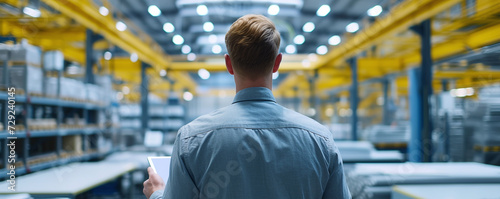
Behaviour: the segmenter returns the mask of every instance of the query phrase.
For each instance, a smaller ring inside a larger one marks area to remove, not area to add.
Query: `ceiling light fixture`
[[[160,70],[159,74],[162,78],[163,77],[167,75],[167,71],[165,69],[161,69],[163,70]]]
[[[217,37],[216,35],[212,34],[213,35],[209,35],[208,39],[210,44],[214,44],[217,43],[218,38]]]
[[[203,68],[198,70],[198,74],[200,78],[205,80],[210,78],[210,72]]]
[[[184,40],[182,36],[180,35],[174,35],[172,39],[173,43],[177,45],[180,45],[184,43]]]
[[[107,60],[111,60],[112,56],[112,53],[108,51],[107,50],[104,54],[104,59]]]
[[[295,45],[289,44],[291,45],[287,45],[285,49],[286,53],[290,54],[294,54],[296,53],[296,49]]]
[[[122,21],[118,21],[116,24],[116,29],[119,31],[125,31],[127,29],[127,25],[123,22]]]
[[[302,29],[304,32],[312,32],[315,28],[315,24],[312,22],[309,22],[305,23]]]
[[[151,5],[148,7],[148,11],[151,16],[156,17],[160,16],[161,14],[161,10],[155,5]]]
[[[214,27],[213,23],[211,22],[205,22],[203,25],[203,29],[205,32],[209,32],[213,31]]]
[[[280,7],[278,5],[274,4],[272,5],[270,5],[268,9],[268,14],[274,16],[278,14],[280,10]]]
[[[130,60],[135,63],[136,62],[138,61],[138,55],[136,53],[132,53],[130,56]]]
[[[129,94],[130,92],[130,88],[126,86],[123,86],[122,89],[123,94]]]
[[[305,41],[305,37],[302,35],[296,35],[294,38],[294,43],[298,45],[302,45]]]
[[[41,16],[41,14],[40,10],[39,10],[35,8],[28,7],[24,7],[23,9],[23,13],[27,15],[32,17],[37,18]]]
[[[107,16],[109,13],[109,11],[106,7],[102,6],[99,8],[99,13],[103,16]]]
[[[328,52],[328,48],[324,45],[319,46],[316,50],[316,53],[320,55],[324,55]]]
[[[191,47],[188,45],[183,45],[181,49],[181,50],[183,54],[187,54],[191,52]]]
[[[349,24],[346,27],[346,31],[352,33],[353,33],[359,30],[359,24],[355,22],[353,22]]]
[[[220,45],[216,45],[212,46],[212,51],[214,54],[218,54],[221,53],[222,49]]]
[[[186,101],[191,101],[193,98],[193,94],[191,92],[187,91],[183,93],[183,99]]]
[[[174,32],[175,28],[172,23],[168,22],[163,25],[163,29],[166,33],[170,33]]]
[[[328,15],[331,10],[331,9],[329,5],[321,5],[323,6],[319,6],[321,7],[317,10],[316,15],[320,17],[324,17],[324,16]]]
[[[279,73],[277,70],[276,72],[272,74],[272,79],[274,80],[278,78],[279,77]]]
[[[367,10],[368,17],[369,16],[374,17],[378,16],[382,13],[383,9],[380,5],[377,5]]]
[[[202,4],[203,5],[198,5],[196,10],[198,15],[203,16],[207,15],[208,14],[208,10],[207,6]]]
[[[194,61],[196,58],[196,54],[194,53],[189,53],[187,56],[187,60],[190,61]]]
[[[330,45],[334,45],[334,46],[339,44],[341,43],[341,39],[340,36],[336,35],[335,35],[331,37],[330,37],[328,41],[328,42]]]

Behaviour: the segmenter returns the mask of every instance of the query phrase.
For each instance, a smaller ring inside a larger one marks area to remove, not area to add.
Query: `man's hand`
[[[152,194],[156,191],[159,190],[163,190],[165,187],[165,185],[161,177],[156,173],[155,173],[151,167],[148,167],[147,172],[148,170],[149,178],[142,184],[144,185],[143,192],[148,199],[149,199]]]

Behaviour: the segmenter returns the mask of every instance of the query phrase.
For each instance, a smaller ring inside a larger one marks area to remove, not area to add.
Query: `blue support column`
[[[150,66],[142,61],[141,66],[141,85],[140,89],[141,95],[141,108],[142,112],[141,117],[141,126],[143,138],[144,138],[145,133],[149,128],[148,122],[149,116],[148,111],[149,113],[149,107],[148,96],[149,92],[148,87],[148,78],[146,73],[146,69]]]
[[[95,81],[93,71],[94,60],[93,57],[93,45],[95,41],[95,37],[93,31],[89,29],[87,29],[86,32],[86,42],[85,49],[86,61],[86,65],[85,82],[88,83],[95,83]]]
[[[432,142],[431,133],[432,131],[429,98],[432,93],[432,68],[431,45],[431,20],[425,20],[420,24],[412,27],[412,30],[418,33],[421,39],[421,67],[418,69],[414,69],[410,70],[410,106],[414,106],[410,111],[411,125],[411,137],[412,139],[409,144],[409,155],[410,161],[419,162],[430,162],[432,157]],[[419,106],[418,110],[414,107]]]
[[[351,126],[352,140],[358,140],[357,131],[357,124],[358,122],[357,111],[359,100],[358,91],[358,87],[357,66],[357,58],[354,57],[349,60],[351,69],[352,79],[352,83],[350,92],[351,100],[350,104],[352,112],[351,122]]]
[[[388,94],[389,80],[386,78],[385,77],[382,81],[383,93],[383,123],[384,125],[388,125],[390,124],[389,117],[389,99]]]

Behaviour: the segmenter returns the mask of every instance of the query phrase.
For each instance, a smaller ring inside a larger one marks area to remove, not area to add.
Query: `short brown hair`
[[[230,28],[225,37],[225,41],[234,71],[241,73],[250,78],[254,79],[272,70],[275,58],[278,55],[280,43],[280,35],[275,26],[269,19],[261,15],[245,15],[233,23]]]

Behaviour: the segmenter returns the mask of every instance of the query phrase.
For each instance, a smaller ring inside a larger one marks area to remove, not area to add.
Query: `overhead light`
[[[194,61],[196,58],[196,54],[194,53],[189,53],[187,56],[187,60],[190,61]]]
[[[331,37],[330,37],[328,41],[328,43],[331,45],[335,45],[333,46],[340,44],[341,40],[340,36],[336,35],[335,35]]]
[[[214,44],[217,43],[218,38],[217,37],[216,35],[212,34],[210,35],[209,35],[208,39],[210,44]]]
[[[296,53],[296,49],[295,45],[289,44],[291,45],[287,45],[285,49],[286,53],[291,54],[292,54]]]
[[[311,64],[309,60],[305,59],[302,61],[302,63],[303,67],[308,68],[309,68]]]
[[[279,76],[279,72],[278,71],[272,74],[272,79],[274,80],[278,78]]]
[[[205,32],[209,32],[213,31],[214,27],[213,23],[211,22],[205,22],[203,25],[203,29]]]
[[[294,38],[294,43],[298,45],[302,45],[305,41],[305,37],[302,35],[296,35]]]
[[[346,31],[352,33],[353,33],[359,30],[359,24],[355,22],[353,22],[349,24],[346,27]]]
[[[319,6],[321,7],[317,10],[316,15],[320,17],[324,17],[324,16],[328,15],[331,10],[331,9],[329,5],[321,5],[323,6]]]
[[[270,5],[268,9],[268,14],[274,16],[278,14],[280,10],[280,7],[278,5],[274,4],[272,5]]]
[[[184,42],[184,40],[182,36],[177,34],[173,36],[172,40],[174,44],[179,45],[183,44]]]
[[[220,45],[217,44],[217,45],[212,46],[212,51],[214,54],[218,54],[221,53],[222,49]]]
[[[103,16],[107,16],[109,13],[109,11],[106,7],[102,6],[99,8],[99,13]]]
[[[191,47],[188,45],[183,45],[181,49],[181,50],[183,54],[187,54],[191,52]]]
[[[309,61],[314,62],[318,61],[318,56],[316,54],[312,53],[311,52],[308,56],[308,60],[311,60]]]
[[[116,95],[116,99],[119,101],[123,99],[123,97],[124,97],[122,92],[117,92]]]
[[[163,25],[163,29],[166,33],[170,33],[174,32],[175,28],[172,23],[168,22]]]
[[[163,69],[161,70],[160,70],[159,74],[161,74],[159,75],[163,77],[167,75],[167,71]]]
[[[309,22],[305,23],[302,29],[304,32],[312,32],[315,28],[315,24],[312,22]]]
[[[183,93],[183,99],[186,101],[191,101],[193,98],[193,96],[191,92],[187,91]]]
[[[469,88],[465,88],[451,89],[450,91],[450,95],[453,97],[463,97],[470,96],[474,95],[474,89],[470,87]]]
[[[116,24],[116,29],[120,31],[125,31],[127,29],[127,25],[123,22],[122,21],[118,21]]]
[[[130,91],[129,87],[125,86],[123,86],[122,89],[123,94],[129,94],[130,92]]]
[[[104,59],[106,60],[110,60],[112,57],[112,53],[108,51],[107,50],[104,54]]]
[[[198,15],[203,16],[207,15],[208,14],[208,10],[207,6],[203,5],[198,5],[196,10]]]
[[[324,45],[319,46],[316,50],[316,53],[320,55],[323,55],[327,53],[328,52],[328,48]]]
[[[383,9],[380,5],[377,5],[367,10],[367,14],[370,16],[374,17],[378,16],[382,13]]]
[[[138,55],[136,53],[132,53],[130,56],[130,60],[135,63],[136,62],[138,61]]]
[[[23,13],[29,16],[37,18],[41,16],[41,12],[37,9],[29,7],[24,7],[23,9]]]
[[[154,17],[160,16],[161,14],[161,10],[155,5],[150,5],[148,8],[148,10],[149,14],[153,16]]]
[[[210,78],[210,72],[203,68],[198,70],[198,74],[200,78],[205,80]]]

